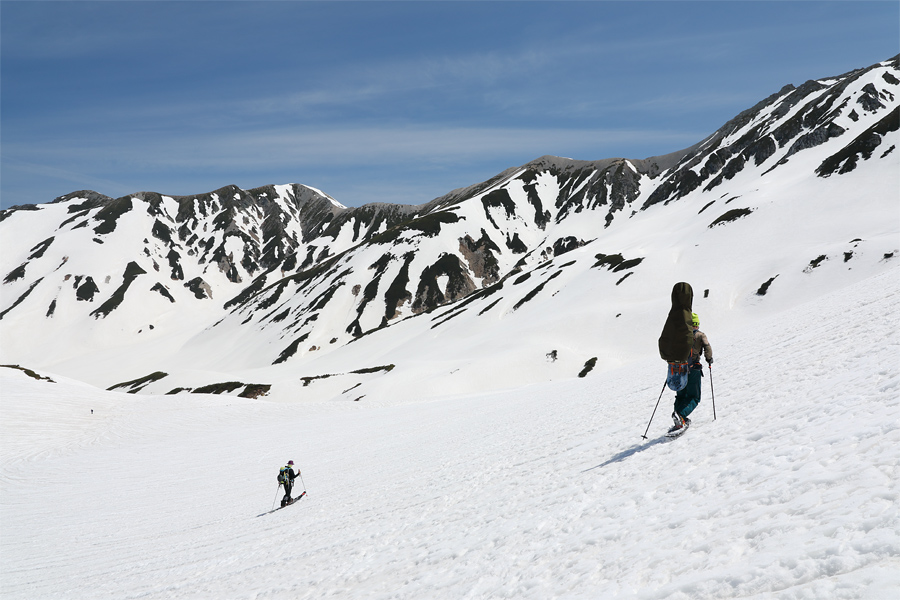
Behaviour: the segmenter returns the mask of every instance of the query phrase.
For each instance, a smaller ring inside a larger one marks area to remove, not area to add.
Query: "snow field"
[[[893,598],[900,589],[900,456],[900,356],[897,303],[900,281],[897,268],[748,328],[720,334],[708,329],[717,359],[713,369],[718,420],[713,421],[708,372],[692,428],[683,438],[666,442],[672,393],[665,391],[646,440],[641,440],[665,375],[661,360],[646,360],[587,378],[401,405],[334,402],[288,404],[218,397],[133,396],[99,391],[71,381],[37,382],[17,371],[2,368],[2,597],[7,598],[711,598]],[[290,457],[297,462],[310,496],[296,505],[259,518],[275,501],[277,468]]]

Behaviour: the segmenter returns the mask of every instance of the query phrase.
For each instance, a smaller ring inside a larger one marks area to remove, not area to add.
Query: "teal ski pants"
[[[702,368],[698,369],[691,369],[688,376],[688,383],[684,388],[676,393],[676,397],[674,405],[674,410],[683,417],[688,417],[700,402],[701,398],[701,394]]]

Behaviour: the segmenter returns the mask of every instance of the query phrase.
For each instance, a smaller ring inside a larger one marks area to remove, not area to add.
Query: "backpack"
[[[288,485],[291,481],[291,478],[287,471],[288,471],[288,467],[282,467],[279,472],[277,479],[278,483],[283,484],[287,483]]]

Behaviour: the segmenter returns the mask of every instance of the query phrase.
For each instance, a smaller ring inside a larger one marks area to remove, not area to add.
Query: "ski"
[[[670,439],[674,439],[683,436],[685,431],[692,425],[690,419],[685,419],[683,425],[677,429],[673,430],[671,429],[666,432],[666,437]]]
[[[675,439],[683,435],[687,430],[690,426],[690,421],[686,425],[677,430],[668,432],[665,435],[666,438],[671,439]]]
[[[293,504],[297,502],[306,495],[306,491],[303,491],[300,495],[295,498],[292,498],[288,503],[284,505],[263,513],[256,516],[259,517],[264,516],[275,512]]]
[[[297,502],[298,501],[306,495],[306,491],[304,490],[300,495],[295,498],[291,499],[285,506],[279,508],[283,508]]]

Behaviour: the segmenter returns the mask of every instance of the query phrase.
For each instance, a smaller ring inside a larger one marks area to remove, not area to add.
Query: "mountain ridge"
[[[426,331],[454,331],[450,337],[466,338],[465,329],[489,322],[510,337],[518,334],[502,322],[514,322],[534,307],[552,310],[554,296],[575,288],[602,295],[606,303],[638,302],[671,276],[703,276],[698,264],[683,268],[665,258],[676,246],[680,255],[693,256],[692,243],[747,261],[755,237],[790,245],[792,238],[781,224],[808,203],[791,194],[848,194],[867,199],[876,215],[887,214],[897,158],[898,57],[842,75],[782,88],[686,150],[640,160],[613,158],[590,161],[545,156],[416,206],[375,203],[348,209],[320,190],[299,184],[267,185],[245,191],[232,184],[204,194],[177,197],[144,191],[114,199],[92,191],[72,192],[46,205],[27,205],[0,211],[0,226],[16,251],[4,259],[0,326],[4,331],[3,360],[88,373],[86,378],[106,387],[160,372],[167,374],[132,391],[162,392],[204,388],[237,372],[278,389],[299,368],[318,376],[395,365],[391,353],[373,349],[385,340],[422,338]],[[834,224],[814,224],[822,235],[808,235],[810,247],[830,239],[828,251],[859,259],[868,245],[891,253],[890,235],[859,214],[832,218],[860,223],[857,232],[839,239]],[[581,334],[562,323],[559,335],[576,349],[564,360],[569,377],[578,374],[592,357],[601,369],[639,354],[633,347],[617,350],[604,341],[606,357],[597,357]],[[790,257],[761,252],[759,280],[731,285],[772,294],[782,285],[801,285],[780,271]],[[735,291],[739,300],[716,306],[724,322],[731,309],[751,313],[754,299]],[[396,370],[356,373],[370,385],[375,378],[397,379],[404,365]],[[110,370],[91,365],[90,361],[120,365]],[[609,328],[618,333],[617,308]],[[369,351],[364,359],[355,348],[361,344]],[[803,267],[819,258],[802,256]],[[709,270],[722,269],[719,256]],[[428,328],[418,323],[432,315]]]

